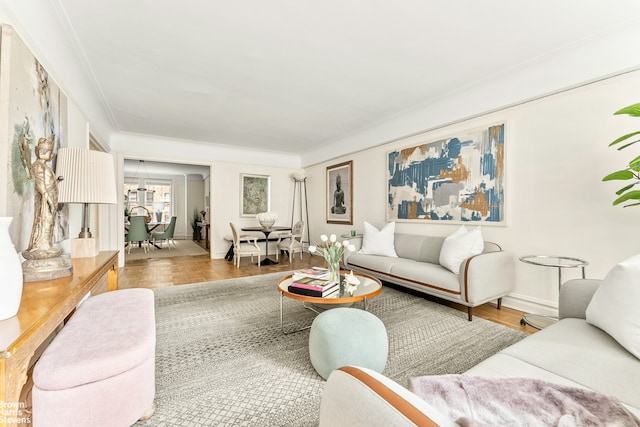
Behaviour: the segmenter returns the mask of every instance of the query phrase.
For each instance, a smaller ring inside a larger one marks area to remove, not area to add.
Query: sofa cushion
[[[584,319],[567,318],[530,336],[523,340],[503,350],[498,354],[505,354],[567,379],[583,386],[607,395],[614,396],[622,402],[636,408],[640,408],[640,393],[636,392],[640,380],[640,365],[637,359],[616,342],[613,338],[601,330],[590,325]],[[514,370],[513,376],[524,376],[520,370]],[[468,372],[481,376],[474,368]]]
[[[480,254],[483,250],[484,244],[479,226],[469,231],[463,225],[452,234],[445,239],[442,246],[439,258],[439,264],[454,273],[458,274],[462,262],[471,256]]]
[[[394,243],[396,252],[398,257],[411,259],[416,261],[427,262],[434,264],[439,264],[439,258],[444,237],[436,236],[423,236],[412,234],[396,233]]]
[[[62,390],[114,377],[145,363],[150,357],[154,357],[156,341],[154,295],[149,289],[136,288],[113,291],[90,297],[82,304],[44,352],[33,371],[33,382],[42,390]]]
[[[439,265],[435,264],[419,262],[413,263],[399,263],[392,265],[390,272],[391,275],[397,278],[415,283],[419,285],[431,285],[431,287],[438,288],[452,295],[460,295],[460,286],[458,277],[446,269]]]
[[[563,376],[533,365],[509,354],[499,353],[487,359],[486,359],[464,373],[464,375],[484,377],[485,378],[534,378],[552,382],[556,384],[573,387],[590,389],[579,383],[571,380]],[[622,403],[627,409],[637,417],[640,417],[640,409],[628,404]]]
[[[464,375],[432,375],[411,378],[411,390],[450,418],[454,419],[462,425],[480,425],[484,426],[511,425],[556,425],[560,426],[589,425],[619,425],[638,426],[640,421],[623,406],[617,399],[580,387],[570,387],[534,378],[486,378]]]
[[[348,259],[348,267],[356,267],[368,270],[372,272],[386,274],[390,274],[391,270],[394,265],[407,264],[418,264],[414,260],[402,258],[397,258],[375,255],[369,255],[358,253],[353,253]]]
[[[587,322],[602,329],[618,341],[621,345],[638,358],[640,357],[640,255],[636,255],[615,265],[607,274],[601,284],[595,292],[586,310],[586,318]]]
[[[394,245],[395,222],[391,222],[386,225],[380,230],[365,221],[364,226],[363,242],[359,254],[378,255],[393,257],[397,257]]]

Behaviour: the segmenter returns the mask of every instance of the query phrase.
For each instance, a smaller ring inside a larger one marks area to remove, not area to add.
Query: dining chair
[[[237,228],[231,221],[230,226],[233,234],[234,256],[233,260],[236,267],[240,268],[240,258],[243,256],[250,256],[253,263],[253,256],[256,255],[258,259],[258,266],[260,266],[260,249],[257,243],[257,237],[252,237],[245,235],[242,236],[242,240]]]
[[[140,242],[143,248],[145,253],[148,251],[149,241],[149,234],[147,226],[144,216],[131,216],[130,221],[129,228],[127,236],[127,242],[129,242],[129,246],[128,253],[130,254],[133,242]]]
[[[278,260],[279,254],[282,250],[288,253],[289,260],[290,264],[294,253],[300,252],[301,261],[303,258],[303,244],[302,242],[304,226],[304,221],[299,221],[294,224],[291,232],[278,235],[278,240],[276,243],[276,260]]]
[[[160,247],[162,246],[162,242],[166,240],[168,249],[170,250],[173,244],[174,249],[178,249],[174,240],[174,233],[177,217],[173,216],[170,221],[169,225],[167,227],[164,232],[152,232],[150,237],[155,247],[156,240],[160,240]]]

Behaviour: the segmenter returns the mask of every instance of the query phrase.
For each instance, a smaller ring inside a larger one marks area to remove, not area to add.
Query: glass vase
[[[340,265],[339,261],[337,262],[328,262],[329,278],[329,280],[334,281],[339,284],[340,284]]]

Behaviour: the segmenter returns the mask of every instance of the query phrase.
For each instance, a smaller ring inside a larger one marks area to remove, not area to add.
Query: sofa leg
[[[472,321],[472,307],[467,307],[468,315],[468,321]]]
[[[499,299],[498,297],[497,304],[497,309],[500,310],[501,308],[502,301],[502,297],[500,297]]]

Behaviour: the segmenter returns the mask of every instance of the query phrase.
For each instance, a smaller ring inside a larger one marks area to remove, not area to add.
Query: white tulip
[[[337,238],[335,234],[331,234],[329,239],[331,243],[332,243],[336,242]]]
[[[326,242],[328,241],[328,237],[324,234],[323,233],[320,237],[320,238],[322,242]]]
[[[340,242],[336,242],[338,243],[335,243],[335,247],[339,249],[340,247],[341,249],[342,245]]]
[[[316,246],[310,245],[309,247],[308,245],[308,250],[310,253],[314,253],[316,250],[317,249]]]
[[[348,247],[350,242],[348,241],[350,240],[344,240],[342,243],[342,244],[344,247]]]

